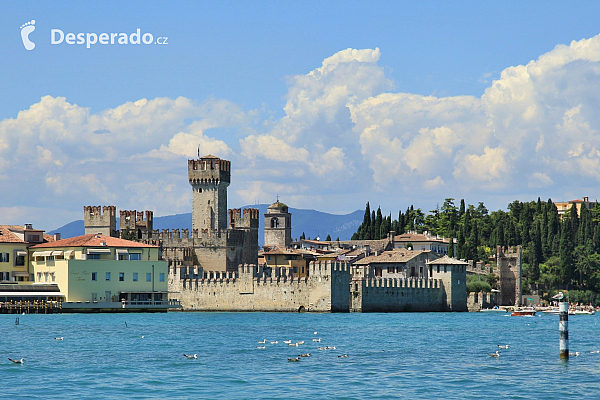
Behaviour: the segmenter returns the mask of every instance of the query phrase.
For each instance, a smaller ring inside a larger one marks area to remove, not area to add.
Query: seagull
[[[499,351],[494,352],[496,353],[488,353],[489,356],[494,357],[499,357],[500,355]]]
[[[299,357],[309,357],[311,356],[310,353],[307,353],[299,355]]]
[[[600,353],[600,350],[593,350],[595,351],[590,351],[590,353]]]
[[[575,356],[575,357],[580,355],[580,352],[569,352],[569,356]]]
[[[298,347],[298,343],[289,343],[288,346]]]
[[[20,358],[19,360],[15,359],[8,358],[8,360],[9,360],[14,363],[19,364],[23,364],[24,362],[24,358]]]
[[[284,340],[283,342],[287,344],[289,344],[293,341],[289,340]]]
[[[143,339],[146,337],[143,335],[141,336],[138,337],[142,339]]]
[[[559,292],[559,293],[553,296],[552,299],[558,300],[562,300],[564,297],[564,296],[563,292]]]
[[[305,341],[300,341],[296,343],[299,344],[301,345],[305,343]]]
[[[190,355],[186,354],[183,354],[183,356],[187,357],[189,359],[197,359],[197,354]]]
[[[288,361],[291,362],[298,362],[300,361],[300,357],[295,357],[297,358],[288,358]]]
[[[273,344],[277,344],[280,342],[276,341],[272,341],[269,343]]]
[[[337,348],[334,346],[326,346],[326,349],[331,349],[335,350]]]
[[[257,343],[264,344],[266,343],[266,339],[261,340],[263,341],[257,341]]]
[[[267,347],[265,346],[257,346],[258,349],[264,349]]]
[[[338,358],[348,358],[348,355],[346,354],[342,355],[338,355]]]
[[[318,350],[327,350],[327,348],[325,347],[317,347]]]
[[[55,340],[64,340],[64,337],[55,337]]]
[[[318,332],[316,331],[312,333],[315,335],[317,335]]]
[[[313,337],[312,341],[317,342],[321,342],[321,338],[315,339]]]
[[[509,347],[509,345],[498,345],[497,344],[498,348],[503,349],[508,349]]]

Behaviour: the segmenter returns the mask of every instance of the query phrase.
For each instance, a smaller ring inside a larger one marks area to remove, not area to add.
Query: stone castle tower
[[[193,191],[192,212],[192,228],[199,231],[204,230],[213,231],[227,229],[227,188],[230,183],[230,162],[211,155],[207,155],[197,160],[188,160],[188,178]]]
[[[268,207],[267,211],[264,215],[264,242],[265,246],[273,247],[288,248],[291,246],[291,214],[288,210],[288,206],[278,200],[276,202]]]
[[[150,238],[152,237],[153,223],[153,211],[145,211],[138,212],[135,210],[132,211],[122,210],[120,212],[120,228],[121,234],[126,229],[133,231],[139,240],[145,237]]]
[[[85,234],[100,234],[107,236],[118,237],[116,229],[116,206],[84,206],[84,220]]]

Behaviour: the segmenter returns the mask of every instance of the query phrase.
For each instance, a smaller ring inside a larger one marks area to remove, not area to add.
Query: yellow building
[[[29,262],[27,248],[33,245],[53,240],[52,236],[45,234],[43,230],[34,229],[28,224],[24,226],[8,225],[0,225],[0,281],[21,283],[30,282],[30,273],[28,269]]]
[[[565,214],[570,210],[572,206],[576,206],[578,216],[580,215],[581,207],[586,207],[589,211],[593,209],[596,203],[597,202],[590,202],[589,197],[585,196],[583,199],[579,199],[563,202],[556,202],[554,203],[557,208],[558,214],[561,216]]]
[[[287,275],[291,271],[293,277],[306,277],[308,270],[307,266],[309,261],[303,257],[303,255],[297,252],[291,250],[281,249],[276,247],[263,253],[265,261],[265,267],[271,269],[271,271],[275,271],[275,276]]]
[[[166,261],[159,261],[159,247],[136,242],[97,234],[90,234],[33,246],[28,250],[31,261],[31,272],[36,283],[57,284],[68,302],[85,302],[91,308],[123,307],[135,305],[161,306],[168,307],[168,266]],[[69,308],[68,304],[63,304],[63,308]]]

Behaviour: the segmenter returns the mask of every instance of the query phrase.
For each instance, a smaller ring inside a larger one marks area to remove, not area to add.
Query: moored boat
[[[481,309],[480,312],[487,313],[507,313],[507,311],[506,309],[498,308],[494,308],[490,309]]]

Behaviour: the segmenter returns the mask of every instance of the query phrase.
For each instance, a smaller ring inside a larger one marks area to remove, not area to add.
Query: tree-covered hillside
[[[498,210],[490,213],[481,201],[477,206],[466,205],[463,199],[457,208],[453,198],[447,198],[441,207],[426,213],[412,205],[404,212],[400,211],[394,220],[391,215],[383,216],[379,207],[375,212],[367,202],[363,221],[352,239],[384,239],[390,230],[398,234],[410,231],[425,231],[445,237],[457,238],[457,258],[487,262],[497,246],[510,246],[523,245],[523,276],[525,285],[547,289],[570,289],[589,290],[600,294],[600,205],[596,204],[592,211],[582,206],[579,216],[574,206],[560,218],[555,204],[549,199],[546,203],[540,200],[528,202],[514,201],[507,206],[508,211]]]

